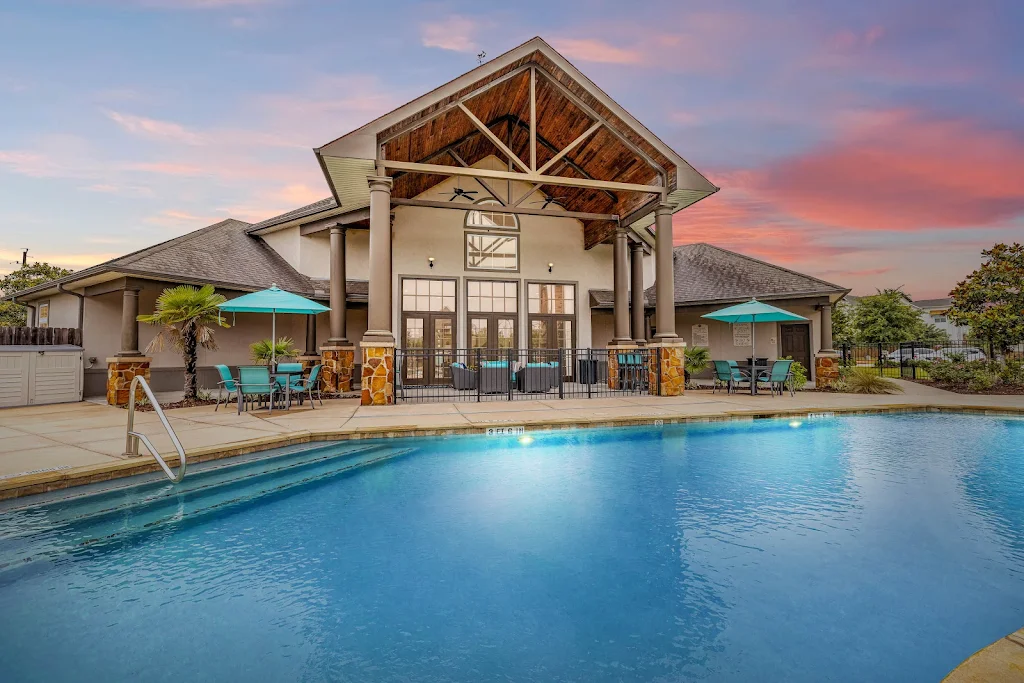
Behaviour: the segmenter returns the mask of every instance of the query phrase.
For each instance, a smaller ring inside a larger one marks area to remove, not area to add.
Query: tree
[[[952,304],[947,313],[950,320],[959,325],[969,325],[972,338],[988,340],[995,347],[1002,350],[1024,341],[1024,245],[1017,243],[1010,245],[999,243],[981,252],[983,259],[981,266],[962,281],[951,291]]]
[[[920,328],[916,333],[913,340],[922,342],[927,345],[932,346],[936,346],[950,342],[950,338],[947,331],[930,323],[925,323],[922,321]]]
[[[164,289],[157,299],[154,314],[137,316],[139,321],[163,327],[160,332],[147,347],[147,352],[160,351],[168,341],[181,352],[185,366],[184,401],[197,400],[198,392],[196,371],[198,346],[208,349],[216,349],[213,324],[227,328],[228,324],[221,319],[218,305],[226,301],[225,297],[216,293],[213,285],[205,285],[201,288],[185,285]]]
[[[37,285],[69,275],[74,271],[49,264],[43,261],[24,265],[0,279],[0,291],[3,295],[8,296]],[[27,324],[27,308],[23,305],[8,301],[1,301],[0,306],[0,326],[22,326]]]
[[[832,323],[833,345],[834,348],[855,343],[856,331],[853,325],[853,315],[850,304],[844,301],[840,301],[832,308]]]
[[[921,318],[919,310],[910,305],[910,299],[900,288],[878,290],[876,295],[862,297],[854,310],[853,323],[857,331],[857,338],[860,343],[873,343],[894,344],[906,341],[912,341],[922,330],[924,323]]]

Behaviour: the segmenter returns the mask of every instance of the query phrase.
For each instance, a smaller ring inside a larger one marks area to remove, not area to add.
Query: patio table
[[[283,384],[285,392],[285,410],[290,409],[290,387],[293,376],[294,377],[302,378],[303,374],[302,370],[295,372],[275,372],[271,373],[272,379],[276,380],[278,377],[283,378],[281,383]]]

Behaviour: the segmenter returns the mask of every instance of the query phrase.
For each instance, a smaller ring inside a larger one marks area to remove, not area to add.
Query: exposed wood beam
[[[449,103],[428,115],[411,122],[394,131],[385,138],[378,141],[382,145],[406,133],[421,127],[430,121],[448,112],[464,102],[521,74],[531,68],[529,63],[517,68],[501,77],[485,84],[461,97]]]
[[[537,171],[537,149],[536,112],[536,69],[531,67],[530,72],[530,139],[529,143],[530,149],[530,167],[532,171]]]
[[[589,173],[570,158],[566,157],[563,160],[568,166],[585,178],[594,179],[593,175]],[[538,134],[537,139],[538,143],[546,148],[553,153],[557,153],[560,149],[541,135]],[[517,127],[528,129],[528,124],[524,122],[513,114],[507,115]],[[603,191],[614,203],[618,203],[618,197],[613,193],[609,191]]]
[[[604,117],[599,114],[574,93],[552,76],[543,70],[539,70],[542,76],[574,104],[588,114],[592,119],[605,123],[608,130],[628,148],[643,159],[646,163],[666,178],[666,170],[637,145],[631,141],[609,123]]]
[[[540,209],[533,209],[517,207],[505,207],[501,212],[521,215],[542,216],[547,216],[559,218],[574,218],[580,220],[603,221],[616,222],[618,217],[614,214],[607,214],[566,211],[555,211]],[[480,208],[473,204],[466,203],[411,199],[392,198],[391,204],[395,206],[410,206],[414,207],[446,209],[465,211]]]
[[[598,190],[614,190],[640,192],[650,194],[660,194],[664,191],[662,185],[647,185],[558,176],[543,175],[530,172],[522,173],[432,164],[383,160],[379,163],[386,168],[427,174],[444,175],[456,175],[468,177],[478,177],[491,179],[519,181],[569,187],[579,187]]]
[[[604,124],[598,121],[560,151],[545,164],[535,172],[539,174],[543,174],[556,163],[599,129]]]
[[[529,173],[533,171],[496,135],[474,114],[460,101],[458,106],[477,128],[501,151],[514,163],[520,167],[525,172]]]
[[[352,225],[359,222],[368,221],[369,217],[369,208],[364,208],[339,215],[300,224],[300,235],[306,236],[329,230],[332,227],[336,225]]]
[[[504,206],[508,203],[499,196],[491,186],[484,180],[480,178],[473,178],[477,183],[496,200],[503,206]],[[454,160],[462,166],[469,168],[470,166],[453,148],[447,152]]]
[[[537,183],[529,190],[515,201],[512,205],[514,207],[518,206],[526,199],[533,194],[542,187],[543,183]]]

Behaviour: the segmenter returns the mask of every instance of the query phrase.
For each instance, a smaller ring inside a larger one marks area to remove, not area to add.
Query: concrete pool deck
[[[482,431],[489,427],[515,425],[538,428],[648,424],[658,419],[667,422],[754,417],[828,411],[914,410],[919,409],[1024,412],[1024,396],[960,395],[913,383],[898,381],[906,393],[893,395],[864,395],[806,392],[778,397],[692,391],[680,397],[625,396],[612,398],[567,400],[527,400],[508,402],[409,404],[361,407],[356,399],[332,400],[313,410],[306,406],[268,414],[265,409],[237,415],[233,407],[215,412],[212,406],[170,410],[166,413],[190,460],[205,461],[303,442]],[[13,498],[152,471],[158,467],[150,456],[124,458],[126,410],[84,402],[80,403],[0,409],[0,499]],[[136,428],[150,437],[156,447],[172,464],[178,460],[170,441],[153,413],[136,413]]]

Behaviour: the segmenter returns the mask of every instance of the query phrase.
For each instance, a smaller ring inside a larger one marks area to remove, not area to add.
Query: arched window
[[[484,198],[475,203],[478,208],[467,211],[465,223],[465,227],[471,229],[496,230],[519,230],[519,223],[516,214],[503,212],[482,207],[499,207],[502,205],[497,200]]]

